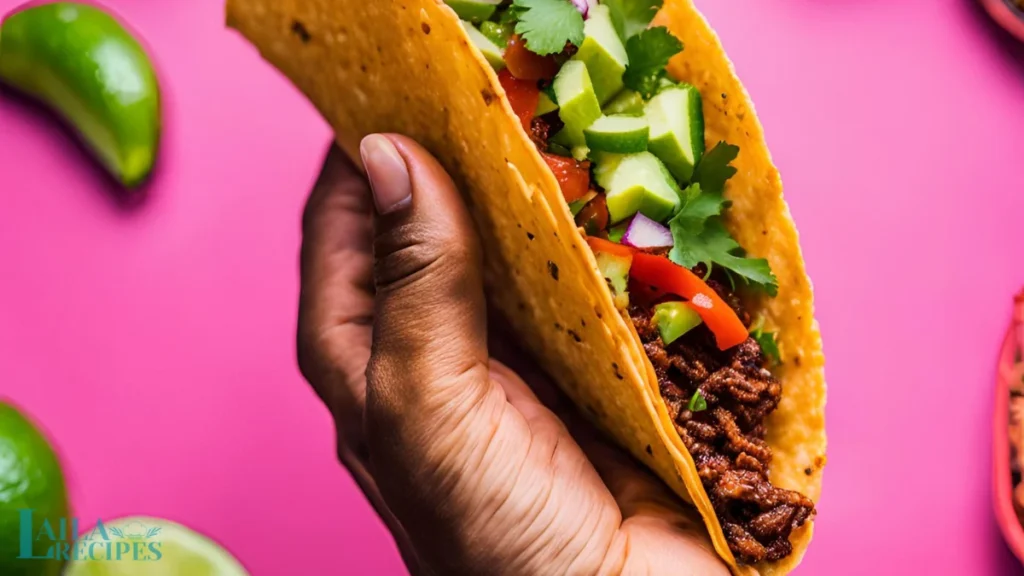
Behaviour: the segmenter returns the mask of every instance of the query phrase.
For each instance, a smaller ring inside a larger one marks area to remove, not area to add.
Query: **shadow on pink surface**
[[[150,178],[135,190],[128,190],[97,160],[86,142],[70,124],[42,103],[0,82],[0,99],[6,100],[23,116],[31,119],[31,123],[38,126],[39,130],[61,141],[56,145],[63,151],[68,151],[67,160],[81,165],[91,178],[100,183],[107,199],[119,209],[130,212],[146,203],[154,181],[160,179],[163,163],[159,157]]]

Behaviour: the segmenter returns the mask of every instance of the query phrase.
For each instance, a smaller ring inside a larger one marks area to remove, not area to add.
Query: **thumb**
[[[444,169],[427,151],[406,137],[390,135],[368,135],[359,148],[371,184],[376,208],[374,239],[374,279],[376,291],[372,354],[367,373],[368,379],[367,427],[381,428],[384,435],[400,434],[426,440],[431,430],[447,419],[460,419],[488,393],[486,331],[486,309],[482,285],[480,248],[473,224],[458,192]],[[390,438],[390,442],[402,444],[402,438]]]

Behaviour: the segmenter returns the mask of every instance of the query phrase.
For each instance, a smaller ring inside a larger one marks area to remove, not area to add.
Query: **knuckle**
[[[477,257],[477,248],[450,230],[439,230],[417,223],[408,223],[379,234],[375,244],[376,260],[374,270],[375,280],[378,290],[398,289],[426,278],[446,279],[458,274]]]

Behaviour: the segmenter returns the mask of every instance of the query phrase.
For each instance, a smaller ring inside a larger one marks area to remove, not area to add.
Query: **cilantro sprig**
[[[646,29],[662,5],[664,0],[603,0],[601,3],[609,8],[610,14],[614,25],[619,35],[624,41]]]
[[[768,361],[771,366],[775,366],[781,363],[781,355],[776,336],[776,333],[770,332],[764,330],[764,318],[760,317],[750,332],[751,336],[757,342]]]
[[[518,19],[515,30],[525,41],[525,45],[530,51],[542,56],[562,52],[568,42],[577,46],[584,41],[584,22],[581,12],[568,0],[514,0],[512,10]]]
[[[683,50],[683,44],[664,27],[658,27],[645,30],[629,38],[625,45],[629,63],[623,77],[623,81],[626,87],[638,92],[646,98],[652,97],[662,85],[662,80],[667,78],[666,66],[671,58]]]
[[[702,263],[709,267],[717,265],[751,285],[775,297],[778,289],[777,281],[766,259],[747,258],[741,247],[731,236],[725,227],[721,216],[723,211],[729,204],[722,194],[727,179],[736,173],[736,169],[729,165],[738,153],[738,148],[721,142],[705,155],[696,169],[693,183],[684,190],[682,205],[669,224],[675,243],[668,257],[677,264],[690,268]]]

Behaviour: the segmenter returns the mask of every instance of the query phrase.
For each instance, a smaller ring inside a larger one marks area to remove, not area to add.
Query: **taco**
[[[228,0],[228,20],[305,93],[334,128],[340,145],[357,163],[360,138],[375,132],[399,132],[416,139],[437,156],[465,195],[485,246],[487,293],[542,365],[589,417],[702,513],[718,554],[739,574],[783,574],[798,564],[810,540],[825,458],[823,353],[798,239],[754,109],[714,34],[690,0],[580,0]]]

